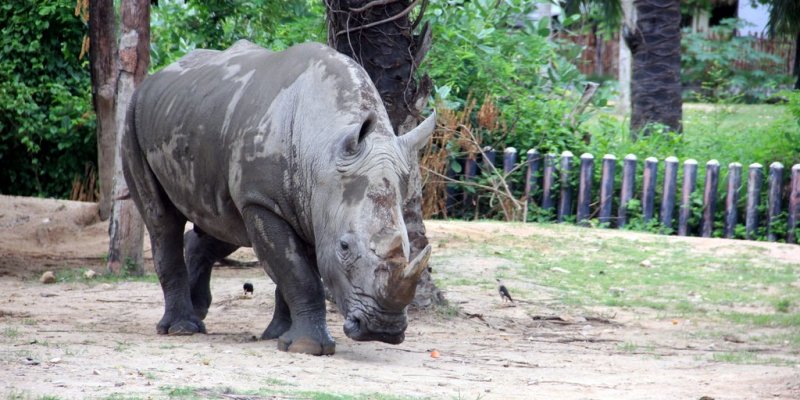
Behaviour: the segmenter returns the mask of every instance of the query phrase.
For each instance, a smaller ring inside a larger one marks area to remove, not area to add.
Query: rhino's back
[[[273,101],[282,90],[292,85],[312,61],[340,56],[330,54],[333,50],[319,44],[307,44],[296,46],[283,52],[271,52],[247,42],[238,42],[233,47],[223,51],[197,50],[146,79],[137,90],[135,109],[135,131],[148,163],[170,199],[186,217],[217,238],[241,245],[249,245],[241,215],[232,195],[230,186],[236,172],[231,163],[236,163],[233,149],[242,137],[263,128],[264,121],[273,118],[266,113]],[[282,171],[266,165],[260,173],[281,175]],[[280,196],[269,191],[276,188],[264,188],[263,197]],[[265,130],[264,135],[276,134]]]

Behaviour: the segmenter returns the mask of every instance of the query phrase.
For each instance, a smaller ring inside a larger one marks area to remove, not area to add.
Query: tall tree
[[[115,99],[117,80],[117,74],[116,23],[113,2],[104,0],[90,0],[89,35],[90,44],[89,55],[91,73],[93,102],[96,116],[96,132],[98,156],[98,166],[100,187],[99,214],[102,221],[108,219],[111,211],[116,142]]]
[[[328,24],[328,43],[340,52],[349,56],[364,67],[373,81],[381,96],[396,134],[400,135],[410,130],[421,120],[420,112],[427,102],[431,89],[430,80],[426,75],[418,82],[413,75],[431,46],[431,33],[428,24],[424,24],[419,34],[413,34],[423,16],[427,0],[423,0],[413,21],[411,15],[421,0],[326,0]],[[411,178],[414,191],[404,205],[403,210],[413,257],[428,244],[422,217],[421,182],[418,165],[413,165]],[[443,297],[432,281],[429,271],[425,271],[418,285],[414,303],[421,308],[442,301]]]
[[[661,123],[676,131],[681,131],[682,107],[680,73],[681,75],[681,40],[680,25],[681,17],[679,0],[634,0],[635,18],[634,25],[623,24],[623,33],[625,41],[633,56],[633,69],[631,85],[631,131],[634,136],[640,132],[645,135],[649,133],[646,127],[652,123]]]
[[[141,218],[132,200],[127,196],[128,188],[123,175],[120,151],[125,124],[126,113],[135,88],[145,78],[150,59],[149,48],[150,16],[149,18],[150,5],[149,0],[122,0],[120,13],[122,30],[119,38],[118,57],[119,72],[116,89],[115,117],[116,133],[116,142],[113,195],[114,200],[109,230],[110,237],[108,267],[111,272],[119,273],[122,268],[131,269],[126,271],[139,274],[143,273],[142,252],[144,226]]]
[[[796,0],[758,0],[763,4],[768,4],[769,16],[767,28],[771,37],[780,36],[785,36],[794,37],[794,46],[795,52],[794,56],[793,73],[796,79],[794,87],[795,90],[800,90],[800,1]]]

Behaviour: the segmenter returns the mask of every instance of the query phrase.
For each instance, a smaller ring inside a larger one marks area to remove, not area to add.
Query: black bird
[[[501,296],[501,297],[504,302],[507,300],[513,302],[513,300],[508,290],[505,285],[504,285],[500,279],[496,279],[498,283],[498,291]]]
[[[246,282],[243,286],[244,294],[247,295],[248,293],[252,295],[254,291],[254,288],[252,283]]]

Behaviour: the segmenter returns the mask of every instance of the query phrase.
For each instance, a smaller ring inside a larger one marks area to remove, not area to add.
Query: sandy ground
[[[162,313],[163,301],[158,284],[150,282],[76,283],[39,284],[40,271],[88,266],[102,273],[107,243],[107,224],[94,221],[92,204],[0,196],[0,394],[34,398],[47,395],[63,398],[106,398],[115,394],[141,398],[166,398],[171,388],[193,388],[199,397],[231,388],[237,393],[260,389],[259,395],[223,395],[227,398],[309,398],[308,391],[342,394],[386,393],[401,396],[467,399],[698,399],[800,399],[800,355],[783,345],[759,346],[759,353],[797,361],[794,365],[747,365],[711,361],[715,352],[753,351],[751,344],[713,338],[699,339],[690,333],[709,328],[704,321],[685,321],[675,324],[651,311],[592,310],[593,315],[567,315],[544,286],[518,295],[524,300],[513,306],[503,303],[493,290],[460,287],[445,294],[458,313],[412,312],[406,341],[400,345],[354,342],[343,336],[341,315],[329,312],[328,325],[337,342],[337,353],[329,357],[315,357],[278,352],[274,341],[256,341],[271,315],[273,285],[259,269],[217,268],[211,282],[214,300],[206,322],[209,334],[186,337],[156,336],[155,325]],[[514,235],[547,234],[547,226],[433,222],[427,223],[432,244],[446,241],[446,246],[437,246],[431,263],[436,274],[493,275],[499,263],[489,256],[459,263],[462,247],[453,237],[479,238],[498,228]],[[799,246],[752,244],[766,247],[765,255],[779,261],[800,259]],[[661,237],[656,240],[688,240],[711,251],[722,251],[741,242]],[[243,297],[240,290],[244,281],[254,282],[255,295]],[[649,343],[638,349],[625,349],[625,343]],[[243,260],[253,256],[246,251],[236,254]],[[608,235],[640,235],[608,231]],[[439,358],[430,357],[433,349],[439,352]]]

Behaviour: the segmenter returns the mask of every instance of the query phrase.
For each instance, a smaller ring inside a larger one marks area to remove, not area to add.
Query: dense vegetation
[[[64,197],[69,196],[73,180],[83,176],[87,167],[93,166],[96,162],[94,115],[92,110],[90,76],[86,59],[79,59],[85,28],[80,19],[73,14],[75,0],[56,0],[45,2],[34,2],[23,0],[9,0],[0,4],[0,172],[0,193]]]
[[[665,131],[634,143],[629,138],[626,120],[603,106],[615,95],[613,82],[603,84],[586,111],[575,111],[587,80],[573,65],[581,49],[570,43],[552,39],[547,24],[526,18],[535,4],[520,0],[507,0],[498,8],[493,0],[455,1],[431,0],[424,15],[433,28],[434,43],[419,73],[428,73],[434,82],[436,108],[443,110],[441,123],[449,139],[440,143],[448,166],[458,157],[486,145],[559,152],[566,149],[578,154],[582,152],[668,156],[749,163],[779,161],[787,165],[798,162],[800,131],[796,93],[786,93],[785,98],[793,99],[788,106],[761,105],[743,109],[734,103],[771,97],[785,80],[772,71],[741,72],[726,68],[734,54],[741,51],[743,38],[724,42],[710,51],[702,50],[713,44],[688,34],[684,40],[684,76],[688,87],[696,87],[689,97],[722,105],[709,111],[688,109],[682,136]],[[43,3],[12,0],[0,5],[0,144],[0,193],[63,197],[69,196],[74,180],[82,178],[95,163],[96,151],[88,62],[79,58],[86,24],[74,14],[74,0],[59,0]],[[193,48],[224,48],[242,37],[277,51],[301,41],[325,41],[324,3],[312,0],[237,0],[234,8],[229,1],[163,0],[152,11],[152,70],[157,70]],[[567,18],[561,25],[579,31],[575,18]],[[732,21],[719,29],[722,36],[732,29]],[[766,56],[751,54],[757,64]],[[771,118],[752,119],[750,112]]]

